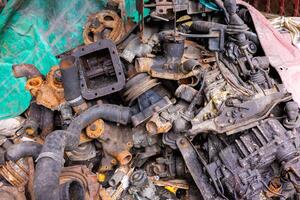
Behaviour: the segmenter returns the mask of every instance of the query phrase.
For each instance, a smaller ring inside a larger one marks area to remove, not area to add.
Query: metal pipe
[[[16,78],[26,77],[28,79],[40,76],[42,76],[42,74],[40,72],[34,65],[30,64],[17,64],[12,66],[13,73]]]

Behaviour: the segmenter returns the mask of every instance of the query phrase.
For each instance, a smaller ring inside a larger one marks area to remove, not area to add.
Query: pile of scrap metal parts
[[[246,3],[229,0],[214,0],[213,9],[193,0],[150,0],[145,3],[138,1],[136,6],[140,16],[144,16],[143,8],[149,9],[151,13],[137,24],[124,17],[122,6],[116,1],[109,1],[106,9],[89,17],[83,32],[85,44],[59,56],[61,60],[59,66],[54,66],[45,77],[33,65],[25,64],[13,65],[14,77],[27,77],[26,88],[33,97],[30,107],[25,114],[27,118],[23,126],[14,136],[1,140],[0,167],[1,180],[0,198],[49,200],[90,199],[117,200],[197,199],[211,200],[216,199],[300,199],[300,126],[299,107],[285,87],[280,74],[267,56],[255,27],[257,12],[251,16],[254,9]]]

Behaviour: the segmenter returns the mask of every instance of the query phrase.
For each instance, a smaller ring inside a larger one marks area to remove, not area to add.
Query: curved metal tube
[[[34,65],[30,64],[17,64],[12,66],[13,73],[16,78],[26,77],[28,79],[35,77],[42,76],[42,74],[40,72]]]

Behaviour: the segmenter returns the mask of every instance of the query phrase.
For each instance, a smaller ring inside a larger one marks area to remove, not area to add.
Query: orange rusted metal
[[[85,191],[85,199],[88,200],[100,199],[99,196],[100,184],[99,184],[97,179],[97,175],[91,172],[86,166],[82,165],[78,165],[76,166],[66,167],[62,169],[62,172],[59,180],[60,184],[62,184],[72,180],[75,180],[79,182],[83,187]]]
[[[163,119],[159,117],[158,113],[155,113],[149,120],[146,124],[146,128],[149,134],[153,135],[161,133],[167,133],[172,127],[172,123],[170,121],[166,120]]]
[[[84,42],[86,44],[90,44],[97,41],[101,39],[109,39],[115,42],[119,41],[126,33],[126,29],[127,30],[134,25],[130,21],[124,22],[115,11],[109,10],[102,10],[102,11],[92,15],[90,15],[85,27],[83,34]]]
[[[59,72],[59,68],[60,67],[56,66],[54,68],[53,66],[47,76],[45,81],[41,76],[28,79],[26,85],[26,89],[30,91],[32,95],[32,96],[36,97],[36,103],[52,110],[58,110],[60,105],[64,103],[65,103],[64,92],[63,86],[61,82],[55,78],[55,73],[61,73]]]
[[[94,139],[100,137],[102,134],[104,130],[104,121],[102,119],[98,119],[86,128],[86,135],[90,138]]]
[[[24,187],[28,181],[29,174],[30,174],[29,169],[28,160],[23,158],[15,162],[9,161],[4,165],[0,167],[0,172],[1,176],[5,178],[9,183],[16,187]]]
[[[125,165],[127,164],[131,161],[132,157],[132,153],[131,155],[130,150],[132,148],[133,144],[132,137],[131,132],[132,134],[132,130],[126,127],[112,125],[112,124],[105,123],[103,132],[99,138],[97,138],[99,142],[101,142],[103,148],[104,156],[102,160],[101,166],[99,170],[100,172],[104,172],[112,169],[112,167],[119,163],[121,165]]]
[[[280,196],[281,190],[282,190],[282,186],[280,180],[280,179],[281,178],[278,177],[274,178],[274,179],[270,181],[268,189],[265,193],[266,197],[271,198]]]

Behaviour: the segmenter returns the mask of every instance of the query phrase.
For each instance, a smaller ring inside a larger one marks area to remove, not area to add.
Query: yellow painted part
[[[101,173],[97,174],[98,183],[99,182],[104,182],[106,178],[105,174]]]
[[[176,193],[178,189],[178,188],[171,186],[165,186],[164,188],[170,192],[174,194],[176,194]]]

